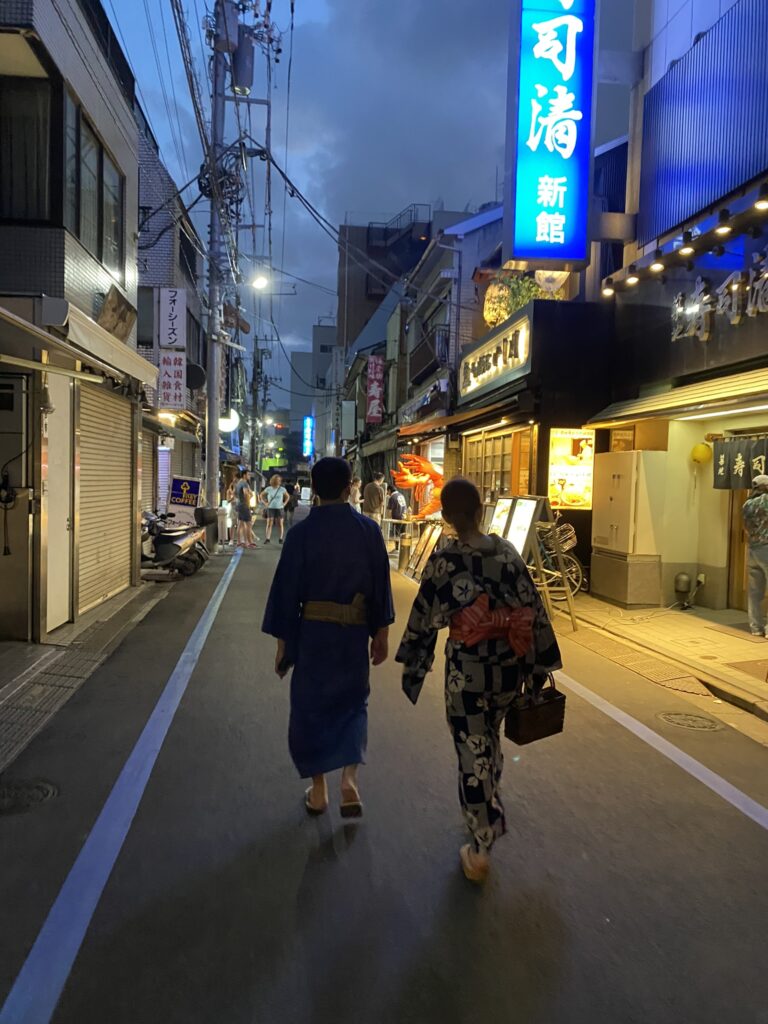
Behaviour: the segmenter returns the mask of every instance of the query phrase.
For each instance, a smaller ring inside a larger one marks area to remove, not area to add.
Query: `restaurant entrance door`
[[[749,494],[748,489],[733,491],[731,501],[729,559],[729,607],[745,611],[747,610],[747,543],[743,525],[741,509]]]

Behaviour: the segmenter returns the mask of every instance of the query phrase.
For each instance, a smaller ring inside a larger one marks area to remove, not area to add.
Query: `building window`
[[[529,492],[530,476],[531,442],[532,433],[529,428],[503,432],[472,434],[464,439],[463,474],[478,487],[484,502],[506,495],[524,495]]]
[[[95,256],[100,257],[99,240],[99,162],[100,148],[96,136],[85,122],[81,120],[80,141],[81,158],[79,166],[80,176],[80,224],[79,237],[84,246]]]
[[[139,345],[153,348],[154,346],[155,293],[152,287],[139,287],[137,295],[137,341]]]
[[[102,185],[103,203],[103,238],[102,261],[106,268],[118,277],[122,275],[123,251],[123,201],[122,197],[123,183],[119,170],[105,152],[103,156],[103,181]]]
[[[51,88],[49,82],[27,78],[0,77],[0,205],[0,217],[8,219],[44,221],[50,218],[50,120]]]
[[[78,234],[79,216],[79,193],[78,186],[79,144],[78,109],[71,96],[66,92],[65,97],[64,155],[64,226],[74,234]]]
[[[119,168],[106,151],[80,109],[70,95],[66,93],[64,116],[64,224],[82,243],[117,279],[122,281],[124,272],[124,179]]]

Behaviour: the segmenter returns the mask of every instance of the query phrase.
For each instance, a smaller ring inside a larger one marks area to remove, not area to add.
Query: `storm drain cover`
[[[705,716],[690,713],[680,712],[666,712],[658,715],[658,718],[669,725],[690,730],[701,731],[718,731],[722,729],[723,725],[715,720]]]
[[[58,787],[51,783],[44,780],[33,780],[31,781],[10,781],[0,782],[0,815],[8,815],[25,812],[58,796]]]

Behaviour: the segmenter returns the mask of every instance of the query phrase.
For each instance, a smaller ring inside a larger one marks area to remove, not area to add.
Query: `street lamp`
[[[269,278],[263,272],[259,272],[253,280],[252,285],[256,290],[263,291],[269,286]]]
[[[240,417],[236,410],[230,408],[228,416],[219,418],[218,425],[219,430],[225,433],[230,433],[234,431],[238,428],[240,421]]]

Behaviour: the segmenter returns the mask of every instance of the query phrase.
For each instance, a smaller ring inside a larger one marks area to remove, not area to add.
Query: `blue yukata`
[[[262,631],[285,641],[288,661],[294,666],[291,678],[289,740],[290,753],[301,777],[305,778],[364,762],[367,739],[367,706],[369,694],[369,642],[376,632],[394,621],[389,562],[381,531],[376,522],[356,512],[348,503],[314,507],[306,519],[294,525],[287,534],[266,607]],[[367,625],[350,625],[302,619],[303,604],[316,601],[351,605],[357,594],[365,597]]]

